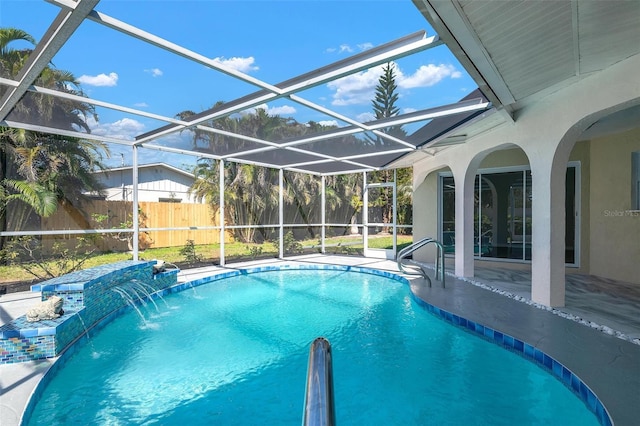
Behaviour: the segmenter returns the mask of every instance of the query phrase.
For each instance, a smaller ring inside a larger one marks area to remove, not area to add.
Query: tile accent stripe
[[[537,364],[559,380],[584,402],[588,409],[595,414],[600,424],[604,426],[612,426],[613,422],[608,412],[602,403],[593,392],[580,378],[558,361],[535,347],[514,337],[447,311],[430,304],[412,294],[414,300],[425,309],[431,313],[456,326],[466,330],[517,354]]]

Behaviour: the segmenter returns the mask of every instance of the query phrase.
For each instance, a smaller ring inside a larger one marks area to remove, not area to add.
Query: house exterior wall
[[[568,160],[580,163],[580,194],[579,237],[580,253],[578,267],[568,267],[568,271],[595,275],[640,285],[640,212],[631,211],[631,152],[640,151],[640,128],[624,133],[591,140],[576,142]],[[450,172],[449,167],[430,172],[414,191],[414,215],[417,219],[414,224],[414,241],[427,236],[437,237],[439,233],[438,177],[441,172]],[[487,155],[481,163],[479,170],[528,165],[527,159],[522,149],[516,148],[496,151]],[[531,268],[529,263],[508,263],[483,259],[483,265],[521,269]],[[415,260],[429,263],[435,261],[435,250],[431,248],[416,251],[414,255]]]
[[[528,100],[515,112],[514,122],[495,126],[469,138],[465,143],[445,149],[436,156],[424,158],[414,164],[414,189],[432,172],[446,166],[451,168],[456,184],[455,205],[456,236],[455,275],[463,277],[474,277],[474,238],[473,233],[474,177],[485,157],[493,152],[519,146],[526,155],[531,169],[533,198],[531,217],[533,231],[531,241],[531,299],[535,302],[554,307],[565,306],[565,185],[566,167],[574,148],[586,130],[601,119],[621,111],[640,105],[640,86],[634,78],[640,65],[640,54],[626,59],[596,73],[580,76],[571,84]],[[630,275],[637,271],[637,259],[632,262],[616,257],[616,268],[631,269]],[[590,241],[594,241],[596,237],[591,228]],[[590,251],[590,261],[594,262],[595,254]],[[593,175],[589,182],[591,188],[595,184]]]
[[[631,210],[631,152],[640,151],[640,128],[615,135],[611,137],[590,140],[591,172],[591,189],[589,226],[590,230],[589,241],[591,249],[590,256],[590,274],[640,284],[640,212]]]
[[[138,201],[156,202],[168,200],[175,200],[185,203],[200,203],[204,202],[189,194],[189,189],[193,183],[194,178],[163,167],[140,167],[138,177]],[[105,171],[97,176],[105,187],[106,200],[133,201],[133,175],[131,169]]]
[[[418,186],[414,192],[414,215],[419,213],[421,220],[414,223],[414,241],[427,236],[438,238],[440,229],[439,207],[439,175],[443,172],[451,173],[450,168],[443,168],[430,173]],[[570,155],[570,162],[580,162],[580,195],[579,236],[580,252],[579,267],[571,268],[571,272],[589,273],[589,247],[590,243],[589,230],[590,223],[589,186],[590,178],[589,173],[590,141],[581,141],[576,143]],[[480,170],[514,167],[528,167],[528,159],[522,150],[518,148],[511,148],[492,152],[485,157],[480,165]],[[491,260],[488,258],[480,259],[486,267],[492,265],[517,269],[530,269],[530,263],[517,263]],[[414,259],[424,262],[434,262],[436,253],[432,247],[415,252]]]
[[[426,237],[438,238],[439,199],[438,190],[438,179],[439,173],[446,171],[451,171],[447,168],[431,172],[418,187],[414,190],[413,197],[413,216],[414,220],[413,231],[414,242]],[[418,250],[413,253],[413,259],[423,262],[433,262],[435,259],[436,251],[433,245]]]

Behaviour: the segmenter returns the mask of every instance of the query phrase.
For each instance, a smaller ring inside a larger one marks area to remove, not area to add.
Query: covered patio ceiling
[[[501,124],[517,121],[519,112],[550,94],[606,69],[615,64],[640,53],[640,0],[550,1],[450,0],[412,0],[415,5],[475,81],[479,88],[499,113],[469,126],[455,128],[438,142],[443,145],[463,141],[474,135]],[[584,137],[596,137],[637,127],[640,114],[640,105],[631,107],[594,123]],[[414,161],[425,154],[418,152],[405,158],[404,162]],[[637,84],[638,76],[629,76],[629,84]]]
[[[191,154],[200,157],[253,164],[320,175],[338,174],[395,167],[404,155],[427,148],[453,129],[491,111],[493,105],[478,90],[458,102],[428,107],[388,118],[364,122],[312,100],[311,91],[317,87],[374,67],[428,51],[443,44],[438,35],[427,35],[425,31],[418,31],[290,79],[276,83],[261,80],[204,55],[101,12],[99,0],[47,0],[60,10],[15,79],[0,78],[0,84],[8,87],[0,103],[0,125],[127,146],[135,146],[172,153]],[[156,47],[173,56],[175,61],[187,61],[230,77],[233,84],[240,83],[246,88],[254,88],[234,99],[182,118],[129,107],[120,103],[33,85],[41,72],[55,60],[55,56],[87,21],[104,27],[107,37],[128,37],[132,46],[142,43]],[[88,133],[78,128],[69,129],[49,123],[45,126],[38,115],[17,114],[20,105],[32,92],[48,98],[89,104],[94,107],[117,111],[132,117],[143,117],[157,123],[157,129],[139,133],[132,139],[125,139],[117,135]],[[284,139],[256,136],[229,129],[219,123],[226,118],[263,105],[270,105],[283,99],[295,103],[298,107],[318,112],[338,124],[318,131],[309,126],[301,135]],[[198,146],[191,135],[189,144],[185,142],[184,134],[204,134],[208,143]],[[389,131],[403,125],[402,133]],[[434,118],[441,124],[433,126]],[[431,148],[430,156],[437,148]]]

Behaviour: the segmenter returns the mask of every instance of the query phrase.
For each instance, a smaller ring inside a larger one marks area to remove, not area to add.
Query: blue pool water
[[[90,336],[49,382],[30,419],[29,425],[108,424],[188,425],[203,424],[236,425],[301,425],[309,346],[316,337],[325,336],[332,343],[337,423],[343,425],[532,425],[537,424],[596,425],[596,417],[560,382],[534,364],[517,355],[447,323],[424,310],[414,300],[406,283],[376,275],[333,270],[302,270],[257,273],[224,279],[178,293],[141,308],[143,318],[134,309]]]

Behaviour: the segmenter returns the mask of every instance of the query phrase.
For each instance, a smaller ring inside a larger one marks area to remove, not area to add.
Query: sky
[[[429,36],[435,33],[410,0],[316,0],[223,1],[215,0],[175,0],[171,1],[103,0],[95,7],[98,11],[270,84],[278,83],[418,31],[425,30]],[[85,21],[51,61],[56,68],[72,72],[80,83],[83,91],[92,98],[170,117],[187,110],[198,112],[211,107],[218,101],[228,101],[255,92],[258,88],[90,21]],[[395,62],[399,97],[397,105],[403,113],[455,102],[476,88],[475,84],[444,45]],[[360,121],[372,120],[371,102],[380,74],[380,66],[298,93],[304,98]],[[58,7],[45,1],[29,0],[1,0],[0,5],[0,26],[23,29],[39,41],[59,11]],[[99,121],[89,120],[93,133],[131,140],[137,135],[161,127],[166,122],[97,107]],[[283,99],[263,106],[270,114],[294,118],[302,124],[311,120],[325,124],[344,124],[292,101]],[[173,138],[186,138],[176,133]],[[16,44],[13,48],[28,47]]]

